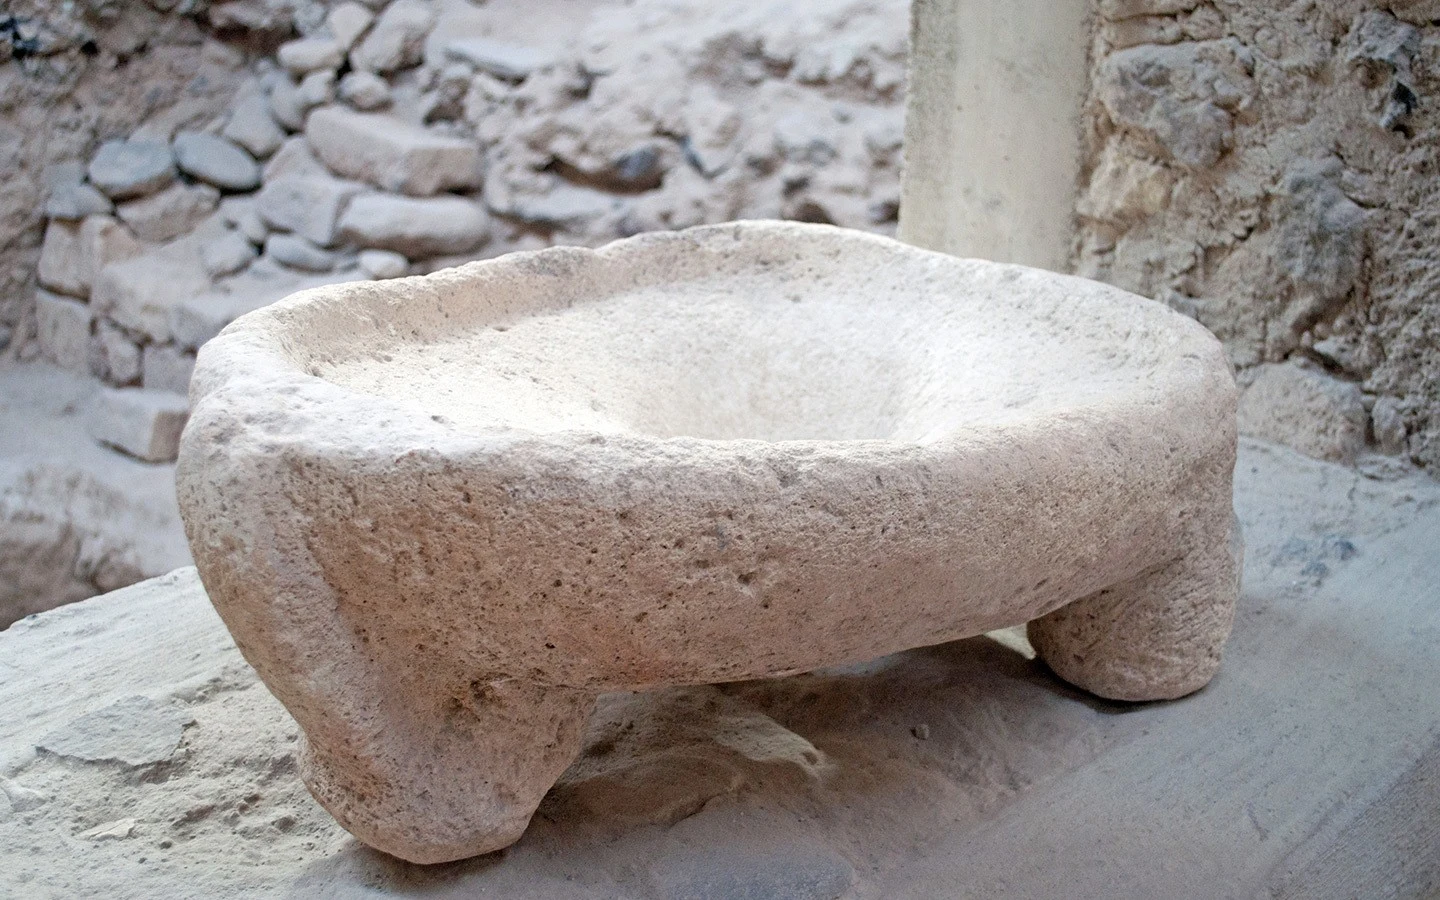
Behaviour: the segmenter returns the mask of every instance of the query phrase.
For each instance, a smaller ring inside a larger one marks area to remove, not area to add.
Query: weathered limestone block
[[[365,250],[358,254],[357,263],[362,272],[376,279],[383,279],[401,277],[407,273],[409,266],[409,261],[401,254],[384,250]]]
[[[534,71],[554,62],[551,54],[528,46],[513,44],[484,37],[462,37],[451,41],[445,45],[445,55],[449,58],[466,63],[479,70],[508,81],[520,81],[526,78]]]
[[[130,385],[141,377],[142,367],[142,350],[120,328],[102,321],[97,328],[94,342],[92,346],[91,373],[116,386]]]
[[[365,189],[362,184],[335,178],[327,173],[295,172],[268,181],[257,196],[256,210],[260,218],[271,227],[295,233],[320,246],[329,246],[335,242],[337,222],[342,211],[351,198]]]
[[[162,243],[176,239],[192,231],[216,209],[219,201],[219,190],[207,184],[187,184],[177,183],[153,195],[119,204],[116,215],[141,239],[154,243]]]
[[[1358,384],[1336,378],[1317,368],[1288,363],[1258,366],[1253,381],[1243,394],[1238,407],[1239,429],[1245,434],[1287,445],[1304,454],[1321,459],[1352,464],[1365,447],[1369,415],[1365,409],[1363,394]]]
[[[326,24],[334,38],[344,50],[349,51],[374,22],[374,15],[361,4],[353,2],[346,2],[333,7],[326,16]]]
[[[168,145],[157,141],[138,140],[111,140],[102,144],[87,168],[90,182],[116,201],[143,196],[166,186],[174,180],[177,174],[173,155]]]
[[[278,124],[288,131],[297,132],[304,128],[305,118],[313,104],[308,103],[297,84],[286,77],[278,78],[271,89],[268,100],[270,113]]]
[[[90,215],[79,223],[52,221],[47,228],[38,268],[38,277],[41,284],[58,292],[82,298],[89,296],[97,272],[108,263],[137,255],[144,249],[124,225],[108,215]]]
[[[435,22],[435,13],[429,5],[415,0],[394,0],[381,14],[370,29],[368,35],[348,54],[354,69],[379,73],[387,73],[418,64],[423,57],[424,42]]]
[[[143,350],[142,385],[145,389],[186,395],[195,364],[195,357],[172,345],[149,344]]]
[[[250,191],[259,186],[261,178],[260,166],[250,154],[236,142],[221,136],[198,132],[182,132],[175,137],[173,144],[176,160],[181,171],[222,190],[233,191]]]
[[[298,95],[305,107],[309,109],[333,102],[336,90],[336,76],[334,72],[329,70],[311,72],[301,80],[297,90]]]
[[[99,312],[130,331],[148,336],[152,341],[163,342],[171,338],[170,323],[172,310],[187,299],[206,292],[211,286],[198,247],[169,245],[151,252],[105,265],[97,276],[91,303]]]
[[[36,297],[37,339],[42,357],[63,369],[80,374],[88,374],[93,311],[84,303],[41,290]]]
[[[284,141],[285,133],[272,116],[268,99],[264,94],[257,91],[249,91],[237,98],[222,135],[247,149],[254,157],[263,158],[274,153]]]
[[[1234,113],[1256,89],[1250,77],[1254,61],[1232,41],[1206,41],[1164,46],[1144,45],[1112,53],[1099,68],[1094,92],[1116,124],[1147,136],[1159,151],[1185,166],[1198,169],[1212,166],[1231,148]]]
[[[391,99],[390,87],[384,79],[371,73],[356,70],[345,75],[339,82],[337,92],[340,99],[356,109],[366,111],[378,109],[388,104]]]
[[[1076,125],[1084,105],[1087,82],[1088,20],[1093,13],[1091,0],[913,0],[910,63],[904,147],[905,161],[899,232],[903,241],[958,255],[1069,271],[1074,195],[1082,164],[1081,140]]]
[[[220,204],[219,211],[224,222],[242,235],[250,243],[257,246],[262,245],[270,229],[258,213],[256,195],[241,197],[227,197]]]
[[[83,298],[88,296],[93,273],[87,271],[82,261],[80,230],[79,224],[56,220],[47,225],[38,265],[37,277],[41,285],[56,292]]]
[[[316,275],[309,275],[289,270],[264,256],[238,275],[222,281],[211,290],[186,296],[178,300],[170,311],[167,331],[177,345],[189,349],[195,349],[218,334],[227,325],[242,315],[275,302],[294,292],[347,281],[359,280],[365,276],[357,270],[346,270]]]
[[[184,394],[140,388],[105,388],[96,395],[89,411],[88,432],[97,440],[147,462],[167,462],[175,459],[180,438],[188,413],[188,403]]]
[[[345,50],[335,38],[321,35],[298,39],[282,45],[278,48],[277,58],[281,65],[298,77],[319,70],[333,70],[339,68],[345,57]]]
[[[229,275],[241,270],[255,259],[257,251],[247,235],[237,230],[227,230],[223,235],[207,243],[201,251],[202,259],[206,272],[214,277]]]
[[[338,253],[324,249],[305,239],[296,235],[275,233],[268,236],[265,245],[265,255],[272,260],[287,267],[308,272],[329,272],[336,268],[341,258]]]
[[[363,247],[389,250],[414,258],[464,253],[479,247],[490,234],[490,217],[480,204],[455,196],[415,198],[384,194],[364,194],[353,199],[339,222],[339,233],[344,239]]]
[[[361,113],[338,107],[328,107],[312,112],[306,126],[306,137],[319,159],[336,174],[364,181],[385,190],[417,196],[427,196],[446,190],[472,188],[480,186],[480,153],[474,142],[411,125],[391,116]]]
[[[52,186],[46,200],[45,213],[48,218],[75,221],[90,215],[107,214],[113,211],[113,203],[102,193],[91,185],[72,180]]]
[[[748,222],[641,236],[594,251],[574,247],[508,256],[423,277],[310,290],[239,320],[201,351],[177,474],[180,504],[201,578],[243,653],[302,726],[301,773],[317,799],[363,841],[413,862],[440,862],[495,850],[516,841],[544,794],[577,753],[583,724],[598,693],[791,674],[1031,622],[1031,641],[1060,677],[1104,697],[1136,701],[1179,697],[1205,686],[1218,667],[1239,587],[1232,504],[1236,390],[1222,346],[1195,321],[1115,288],[1035,270],[943,256],[873,236],[823,226]]]

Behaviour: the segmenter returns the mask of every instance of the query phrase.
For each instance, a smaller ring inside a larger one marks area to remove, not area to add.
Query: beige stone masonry
[[[392,116],[356,112],[339,107],[325,107],[312,113],[307,123],[306,136],[317,157],[336,174],[366,182],[388,191],[417,196],[427,196],[453,189],[472,189],[480,186],[481,163],[479,151],[474,142],[408,124]]]

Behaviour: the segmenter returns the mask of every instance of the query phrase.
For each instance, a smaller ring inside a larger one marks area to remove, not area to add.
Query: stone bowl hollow
[[[414,862],[441,862],[495,850],[516,841],[544,794],[578,752],[584,722],[599,692],[786,675],[1028,623],[1036,651],[1061,678],[1105,698],[1171,699],[1201,688],[1215,673],[1232,618],[1240,565],[1231,504],[1236,388],[1220,344],[1200,325],[1154,302],[1080,278],[929,253],[885,238],[825,226],[750,221],[633,238],[596,250],[562,248],[474,263],[426,277],[316,288],[241,318],[201,351],[178,471],[182,512],[202,580],[241,650],[303,729],[302,772],[316,798],[364,842]]]

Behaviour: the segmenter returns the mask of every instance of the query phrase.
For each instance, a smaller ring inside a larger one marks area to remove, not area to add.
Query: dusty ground
[[[294,726],[240,659],[189,570],[29,619],[0,635],[0,776],[0,893],[26,897],[792,897],[1281,897],[1434,896],[1440,883],[1440,693],[1433,690],[1434,648],[1440,635],[1440,485],[1387,462],[1373,462],[1367,475],[1247,440],[1237,474],[1237,503],[1247,540],[1246,591],[1225,666],[1209,689],[1178,703],[1130,706],[1096,702],[1060,684],[1036,662],[986,637],[905,653],[863,666],[779,680],[609,697],[590,726],[587,752],[550,795],[524,839],[503,854],[430,869],[401,864],[356,845],[312,802],[294,774]]]

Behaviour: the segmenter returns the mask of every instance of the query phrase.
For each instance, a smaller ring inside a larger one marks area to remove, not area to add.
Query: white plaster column
[[[1080,113],[1088,85],[1089,0],[913,0],[911,64],[905,140],[906,171],[903,184],[899,236],[911,244],[952,254],[1068,271],[1080,153]]]

